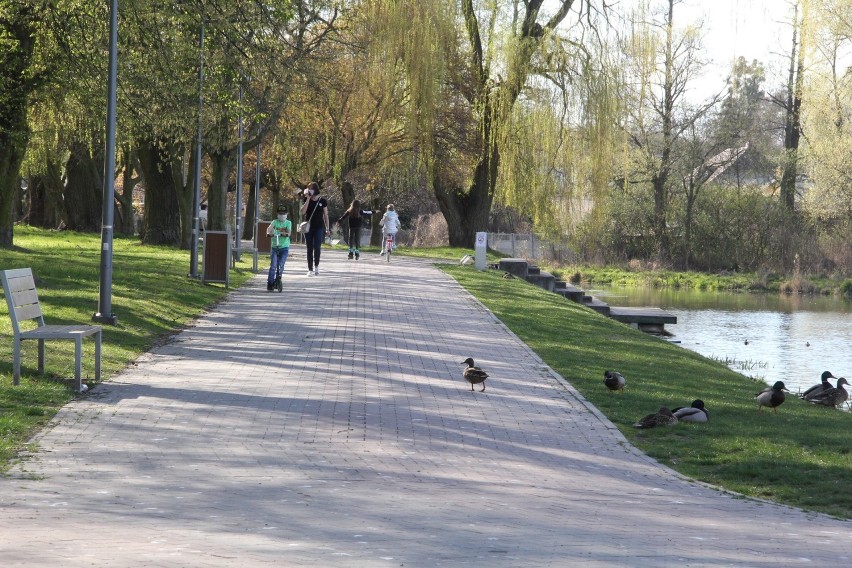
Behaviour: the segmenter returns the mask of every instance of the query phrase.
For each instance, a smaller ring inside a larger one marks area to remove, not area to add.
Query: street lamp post
[[[254,218],[253,241],[253,248],[257,251],[259,238],[257,233],[259,218],[260,188],[261,162],[261,155],[262,139],[258,141],[256,153],[255,183],[254,202]]]
[[[193,205],[193,218],[191,242],[190,278],[198,278],[198,256],[199,234],[200,200],[201,193],[200,188],[201,183],[202,141],[203,82],[204,76],[204,27],[204,19],[202,16],[199,39],[199,61],[198,84],[198,109],[197,142],[196,148]]]
[[[115,157],[116,127],[117,71],[117,54],[118,0],[112,0],[110,10],[110,40],[106,138],[104,169],[100,278],[98,312],[93,315],[93,321],[115,325],[118,318],[112,312],[111,290],[112,286],[112,248],[113,240]]]
[[[242,82],[241,80],[239,91],[239,110],[238,141],[237,175],[236,184],[235,223],[235,234],[234,238],[235,260],[240,261],[242,237],[242,193],[243,171],[243,142],[244,132],[243,113],[242,108],[244,91]]]

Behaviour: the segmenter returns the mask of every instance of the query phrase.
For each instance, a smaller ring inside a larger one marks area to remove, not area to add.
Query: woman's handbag
[[[315,205],[314,209],[308,219],[308,220],[300,222],[297,227],[297,231],[302,234],[306,234],[309,230],[310,226],[310,222],[312,218],[314,213],[316,212],[317,206]]]

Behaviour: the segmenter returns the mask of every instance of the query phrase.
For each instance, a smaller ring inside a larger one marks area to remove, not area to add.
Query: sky
[[[681,25],[703,21],[702,29],[704,33],[703,42],[708,55],[713,61],[702,86],[695,90],[706,91],[708,95],[723,88],[731,63],[736,57],[743,56],[749,61],[756,59],[764,64],[769,76],[774,69],[785,70],[787,63],[784,59],[791,46],[792,30],[788,22],[791,16],[789,3],[785,0],[684,0],[683,4],[675,5],[675,22]],[[769,84],[775,82],[768,77]]]

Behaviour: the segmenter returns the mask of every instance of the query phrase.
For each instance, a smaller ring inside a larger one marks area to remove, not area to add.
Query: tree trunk
[[[31,177],[29,190],[30,210],[29,224],[35,226],[47,229],[56,229],[62,220],[63,211],[61,166],[49,157],[43,175]]]
[[[440,173],[436,172],[433,183],[435,195],[440,209],[448,225],[449,245],[456,247],[473,248],[475,243],[475,234],[479,231],[487,231],[489,218],[493,199],[493,183],[496,179],[496,173],[488,171],[492,168],[496,170],[499,154],[493,146],[493,156],[484,156],[475,170],[473,182],[467,192],[449,185],[442,181]]]
[[[103,200],[103,164],[102,145],[79,141],[71,142],[70,154],[65,169],[65,181],[63,193],[66,225],[70,229],[83,232],[97,232],[101,229]],[[91,147],[101,148],[97,155],[92,155],[90,151]]]
[[[784,152],[781,176],[781,201],[791,212],[795,208],[796,198],[796,179],[798,175],[799,143],[802,133],[802,127],[800,114],[802,106],[802,76],[805,66],[804,50],[796,38],[800,28],[797,4],[794,18],[793,31],[793,50],[790,56],[790,72],[787,83],[787,99],[785,111],[784,132]]]
[[[349,206],[355,198],[355,193],[354,188],[351,182],[347,181],[343,181],[340,185],[341,192],[343,203],[344,208],[348,208]]]
[[[16,191],[16,187],[19,183],[19,172],[27,142],[18,142],[5,130],[4,125],[0,123],[0,247],[9,248],[13,247],[13,232],[14,222],[13,215]]]
[[[133,157],[134,155],[129,147],[124,147],[122,153],[122,188],[121,193],[116,195],[117,207],[114,224],[116,233],[122,235],[131,236],[135,234],[135,217],[133,205],[133,191],[138,180],[134,175],[135,170]]]
[[[183,143],[173,143],[171,154],[171,177],[179,212],[180,248],[187,250],[191,248],[193,221],[195,214],[193,206],[195,191],[195,176],[196,152],[192,149],[188,149]]]
[[[670,254],[666,217],[668,208],[670,167],[672,160],[673,138],[672,129],[675,97],[674,88],[673,20],[674,0],[669,0],[666,25],[665,68],[665,76],[663,88],[662,137],[662,147],[659,170],[655,174],[652,180],[654,195],[654,211],[653,226],[657,247],[657,254],[660,261],[668,261]]]
[[[242,228],[242,240],[251,240],[254,238],[255,202],[255,196],[257,189],[256,183],[251,183],[249,186],[246,205],[246,213]]]
[[[804,63],[804,52],[802,48],[801,25],[797,4],[794,10],[793,42],[787,88],[788,88],[785,110],[785,126],[784,151],[782,167],[782,176],[780,184],[780,199],[790,212],[794,210],[797,173],[798,151],[801,134],[801,126],[800,113],[802,101]]]
[[[142,241],[147,244],[161,244],[177,246],[180,242],[180,216],[177,196],[171,169],[171,158],[167,145],[160,140],[143,140],[138,143],[136,152],[145,186],[145,204],[143,222]]]
[[[37,7],[27,3],[12,3],[5,8],[0,28],[4,46],[0,50],[0,114],[0,247],[9,248],[13,247],[13,237],[15,198],[19,184],[20,168],[31,136],[27,120],[28,100],[29,93],[35,89],[37,83],[32,80],[30,67],[35,47],[35,28],[38,17],[35,13]]]
[[[208,213],[207,230],[216,231],[225,231],[227,226],[227,192],[231,163],[233,159],[233,154],[225,149],[211,153],[212,177],[207,195],[208,201]]]

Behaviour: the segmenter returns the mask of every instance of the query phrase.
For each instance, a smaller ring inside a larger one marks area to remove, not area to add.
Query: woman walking
[[[361,209],[361,203],[358,199],[354,199],[350,206],[336,222],[340,226],[344,219],[348,219],[348,224],[345,232],[346,240],[349,245],[348,259],[353,259],[358,260],[360,255],[360,234],[363,223],[363,215],[370,215],[372,211],[366,211]]]
[[[319,185],[312,181],[303,193],[305,199],[300,209],[301,218],[309,221],[308,230],[305,234],[305,241],[307,249],[308,277],[319,275],[319,267],[322,244],[326,235],[330,235],[330,225],[328,215],[328,204],[325,198],[321,197],[319,193]]]

